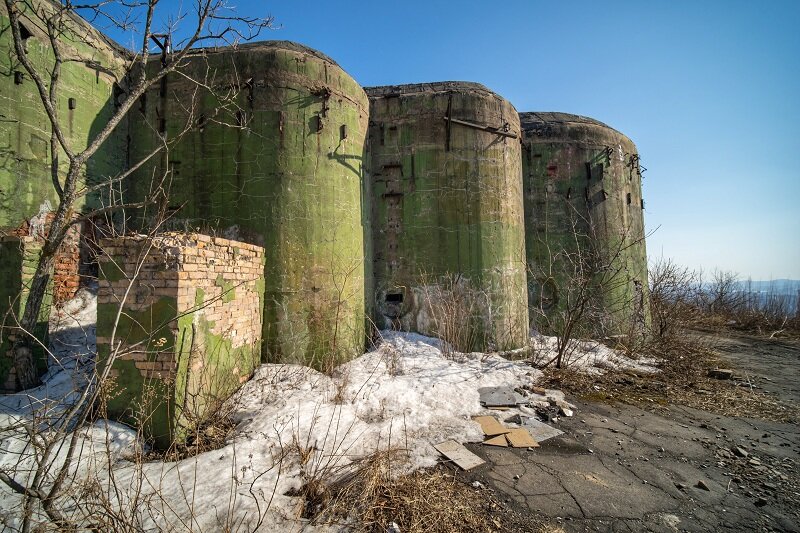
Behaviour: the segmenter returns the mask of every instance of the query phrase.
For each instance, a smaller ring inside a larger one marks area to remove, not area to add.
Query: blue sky
[[[645,167],[644,194],[650,259],[664,255],[693,268],[732,270],[755,279],[800,278],[800,33],[800,1],[637,1],[603,2],[584,0],[561,1],[449,2],[435,0],[394,2],[231,0],[243,14],[273,15],[281,28],[267,32],[263,38],[295,40],[328,54],[364,86],[446,80],[478,81],[511,101],[519,111],[562,111],[592,116],[627,134],[637,145]],[[165,7],[176,6],[175,0],[161,0]]]

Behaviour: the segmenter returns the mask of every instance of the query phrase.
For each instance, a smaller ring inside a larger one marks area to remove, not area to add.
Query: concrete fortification
[[[462,350],[511,349],[526,345],[528,328],[525,286],[524,233],[518,113],[510,103],[479,84],[462,82],[437,83],[367,88],[371,102],[368,193],[372,231],[372,261],[374,277],[374,318],[379,327],[389,327],[447,336],[443,329],[446,325],[467,330],[467,338],[455,339]],[[448,302],[462,309],[464,317],[453,317],[453,311],[440,308]],[[449,324],[450,320],[462,320],[467,324]]]
[[[576,277],[588,273],[601,281],[595,308],[607,315],[607,320],[600,320],[607,334],[641,333],[648,321],[647,266],[645,243],[639,155],[633,142],[621,133],[594,119],[565,113],[527,112],[519,115],[524,132],[523,169],[527,258],[529,274],[529,303],[532,313],[552,317],[569,305],[569,293]]]
[[[649,320],[640,159],[631,139],[593,119],[560,113],[518,113],[509,102],[476,82],[447,82],[363,88],[334,61],[318,51],[287,41],[269,41],[228,48],[198,49],[136,102],[110,139],[85,165],[81,185],[104,183],[121,172],[132,171],[123,183],[77,201],[72,217],[84,214],[116,195],[135,203],[163,188],[162,202],[106,216],[92,247],[77,225],[58,253],[52,285],[56,305],[77,290],[79,263],[100,269],[101,290],[97,331],[101,362],[129,343],[134,348],[116,355],[110,373],[119,389],[112,411],[122,418],[135,419],[127,404],[154,386],[163,404],[151,408],[152,435],[166,441],[181,435],[249,376],[259,361],[301,363],[325,370],[363,353],[370,330],[392,328],[440,336],[456,351],[517,349],[528,345],[530,325],[564,310],[578,259],[587,251],[603,268],[591,274],[605,283],[597,298],[605,334],[642,334]],[[52,177],[51,127],[36,87],[18,63],[5,7],[0,6],[0,274],[0,314],[9,333],[27,300],[27,284],[38,262],[42,240],[59,199]],[[125,98],[131,55],[75,16],[60,39],[66,56],[57,105],[73,153],[83,151]],[[22,12],[24,47],[35,66],[45,72],[53,57],[46,31]],[[0,385],[15,388],[8,333],[0,352]],[[43,310],[36,336],[45,338],[49,303]],[[109,320],[121,304],[130,320]],[[156,220],[160,231],[146,239],[142,233]],[[157,69],[164,57],[153,57],[148,68]],[[56,4],[35,1],[45,12]]]
[[[264,355],[267,361],[302,362],[320,367],[323,359],[344,360],[364,352],[364,256],[361,191],[362,159],[368,119],[368,101],[363,89],[332,60],[308,47],[277,40],[227,49],[197,51],[180,74],[170,75],[142,99],[140,110],[131,115],[131,158],[137,160],[152,150],[161,133],[172,139],[188,130],[158,163],[157,175],[170,170],[169,205],[175,209],[170,225],[175,229],[194,228],[261,246],[265,249]],[[132,197],[142,198],[151,185],[152,166],[146,166],[133,177]],[[210,90],[197,88],[196,79],[204,79]]]

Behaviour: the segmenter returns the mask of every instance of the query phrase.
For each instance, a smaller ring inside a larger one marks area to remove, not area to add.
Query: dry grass
[[[548,369],[545,373],[545,386],[560,388],[588,401],[596,401],[630,403],[642,406],[653,405],[678,404],[727,416],[736,416],[783,422],[795,422],[800,420],[800,408],[796,405],[784,402],[769,394],[755,390],[748,382],[736,380],[721,380],[708,377],[708,369],[723,368],[724,364],[710,348],[694,343],[673,343],[668,346],[651,347],[651,354],[663,360],[660,374],[642,376],[629,373],[611,371],[601,376],[591,376],[570,370]]]
[[[391,523],[395,523],[403,533],[423,532],[428,533],[515,531],[541,532],[554,530],[552,525],[534,517],[517,515],[507,509],[484,489],[476,489],[457,479],[454,474],[443,467],[417,471],[403,475],[393,475],[406,465],[404,451],[390,450],[375,453],[361,461],[352,473],[326,486],[303,487],[299,495],[306,496],[305,516],[318,523],[346,525],[347,529],[356,532],[386,532]]]

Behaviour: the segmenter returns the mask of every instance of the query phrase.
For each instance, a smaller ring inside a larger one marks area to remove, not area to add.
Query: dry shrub
[[[452,359],[460,359],[462,354],[481,349],[486,345],[486,313],[490,306],[488,294],[460,275],[444,275],[433,284],[425,284],[423,290],[428,312],[431,318],[433,331],[431,333],[443,340],[442,352],[445,357]]]

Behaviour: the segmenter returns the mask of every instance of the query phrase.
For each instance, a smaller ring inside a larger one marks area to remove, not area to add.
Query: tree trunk
[[[33,347],[38,341],[32,337],[35,331],[47,288],[53,269],[55,258],[53,253],[46,255],[47,246],[44,246],[26,300],[25,308],[20,325],[22,330],[15,340],[12,349],[18,391],[37,386],[40,382],[36,362],[33,356]]]
[[[32,348],[37,342],[33,337],[49,282],[53,273],[56,253],[63,240],[69,221],[68,213],[72,210],[79,169],[83,163],[72,160],[65,182],[63,195],[47,233],[31,284],[20,326],[22,330],[20,335],[15,339],[12,349],[14,366],[18,391],[38,386],[40,381]]]

